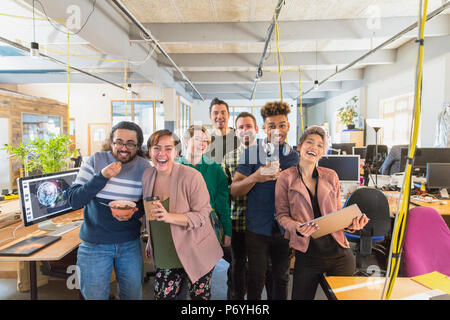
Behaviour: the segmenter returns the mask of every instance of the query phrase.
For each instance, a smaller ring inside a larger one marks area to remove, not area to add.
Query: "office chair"
[[[384,175],[392,175],[396,173],[404,171],[400,169],[401,163],[401,149],[404,148],[408,148],[408,145],[394,145],[390,150],[385,160],[380,168],[380,173]]]
[[[340,155],[341,150],[339,149],[329,148],[328,150],[328,154],[333,155]]]
[[[408,277],[412,277],[436,271],[450,276],[450,230],[442,217],[435,209],[428,207],[416,207],[411,209],[408,215],[403,246],[402,275]]]
[[[370,275],[363,270],[365,261],[373,252],[379,255],[383,258],[382,265],[384,271],[388,253],[387,249],[381,244],[391,232],[391,220],[388,200],[382,192],[373,188],[360,188],[355,191],[349,196],[344,205],[346,207],[356,203],[361,211],[366,214],[370,221],[362,230],[357,231],[353,234],[345,233],[348,240],[357,244],[355,249],[356,253],[357,274],[368,276]]]
[[[75,158],[71,158],[71,159],[74,163],[74,167],[76,168],[81,167],[82,161],[82,156],[79,156]]]
[[[369,175],[374,174],[378,174],[380,169],[386,158],[388,153],[388,149],[387,145],[367,145],[366,152],[366,156],[364,164],[364,185],[368,187],[369,179]]]
[[[388,149],[387,145],[367,145],[366,150],[366,155],[365,162],[366,164],[370,164],[372,168],[372,173],[375,173],[375,169],[378,172],[379,169],[382,165],[386,158],[388,154]]]

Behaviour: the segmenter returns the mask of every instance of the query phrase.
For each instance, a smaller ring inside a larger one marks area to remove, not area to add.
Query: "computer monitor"
[[[351,155],[353,152],[353,148],[355,145],[355,143],[333,143],[332,146],[333,149],[339,149],[341,155],[346,155],[344,154]]]
[[[427,163],[426,168],[427,173],[426,176],[427,186],[429,189],[433,189],[450,188],[450,163]]]
[[[332,169],[337,172],[340,182],[360,182],[360,159],[359,155],[326,155],[319,160],[318,165],[324,167]]]
[[[80,169],[75,169],[69,171],[53,173],[27,177],[18,178],[17,182],[23,222],[24,226],[28,226],[45,221],[72,211],[72,208],[69,204],[66,195],[67,190],[74,182]]]
[[[365,159],[366,155],[366,152],[367,148],[365,147],[353,147],[353,155],[359,155],[360,157],[360,159]]]
[[[450,148],[416,148],[413,163],[413,169],[412,174],[415,175],[426,176],[426,171],[427,163],[450,163]],[[407,155],[408,157],[408,148],[401,148],[401,166],[400,170],[403,171],[405,170]]]

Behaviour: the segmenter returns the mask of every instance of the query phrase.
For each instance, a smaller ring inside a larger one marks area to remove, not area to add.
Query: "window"
[[[179,100],[177,111],[177,126],[176,131],[177,135],[181,138],[186,130],[187,130],[191,123],[191,106],[184,103]]]
[[[125,107],[125,101],[111,101],[112,115],[112,125],[114,125],[121,121],[130,121],[134,122],[140,126],[143,132],[144,140],[144,145],[146,142],[153,132],[164,128],[164,109],[162,101],[127,101],[126,108]]]
[[[112,102],[112,126],[122,121],[133,121],[132,118],[131,102],[127,102],[126,107],[124,101],[116,101]]]
[[[381,118],[384,119],[384,128],[381,130],[380,143],[390,146],[401,144],[408,144],[410,139],[412,118],[414,105],[414,94],[409,94],[407,95],[401,96],[384,100],[380,102],[380,106]]]
[[[37,137],[45,139],[51,135],[49,134],[57,135],[61,134],[61,118],[58,116],[52,116],[33,114],[22,113],[22,141],[34,140]]]
[[[338,116],[339,110],[336,110],[334,113],[334,118],[332,119],[335,119],[334,126],[334,130],[331,143],[332,142],[335,143],[341,143],[341,134],[343,130],[347,129],[347,126],[342,122],[340,120]]]

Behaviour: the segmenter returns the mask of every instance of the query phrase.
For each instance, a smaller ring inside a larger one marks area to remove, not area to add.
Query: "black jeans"
[[[231,300],[243,300],[246,293],[247,271],[247,250],[245,240],[245,232],[237,232],[233,231],[231,243],[231,266],[230,264],[231,271],[232,287]]]
[[[222,247],[222,249],[224,254],[222,258],[223,259],[228,263],[229,263],[229,266],[227,270],[227,300],[233,299],[232,298],[233,289],[232,274],[232,250],[231,245],[227,247]]]
[[[246,230],[246,242],[248,253],[248,267],[249,271],[248,278],[248,289],[247,296],[248,300],[260,300],[263,289],[266,282],[266,271],[270,260],[272,267],[272,288],[266,288],[267,291],[271,291],[272,299],[277,300],[287,300],[287,293],[289,277],[289,266],[290,262],[289,257],[290,250],[289,245],[289,241],[285,239],[275,224],[272,232],[272,236],[267,236],[253,233]]]
[[[345,249],[341,248],[340,251],[342,254],[332,258],[311,257],[299,251],[295,250],[295,264],[293,274],[292,300],[314,300],[315,294],[322,275],[325,273],[329,276],[352,276],[355,270],[356,260],[354,255],[351,249]]]

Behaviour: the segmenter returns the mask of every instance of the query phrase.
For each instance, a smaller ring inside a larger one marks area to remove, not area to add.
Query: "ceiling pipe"
[[[345,66],[341,69],[330,75],[324,79],[319,82],[319,86],[334,76],[348,69],[378,50],[398,39],[402,36],[416,28],[418,26],[418,22],[415,22],[403,30],[393,36],[375,48],[369,51],[365,54],[359,58]],[[426,18],[427,21],[431,19],[439,14],[450,6],[450,1],[448,1],[440,7],[433,11],[428,14]],[[302,96],[315,89],[313,87],[308,90],[302,93]]]
[[[164,57],[168,59],[175,68],[181,75],[183,79],[189,84],[196,93],[203,101],[205,100],[201,94],[176,64],[165,51],[158,42],[149,31],[145,28],[143,24],[139,22],[129,10],[118,0],[110,0],[137,26],[137,27],[152,41]]]
[[[90,73],[78,68],[71,66],[66,63],[52,57],[44,54],[40,52],[39,56],[46,59],[63,66],[65,67],[69,67],[71,70],[79,72],[83,74],[114,86],[123,90],[124,88],[123,86],[119,85],[108,80],[102,78]],[[0,41],[5,43],[18,49],[26,52],[29,53],[31,49],[15,42],[14,42],[2,37],[0,37]],[[130,91],[133,93],[137,95],[138,93],[134,91]]]
[[[258,67],[257,73],[254,80],[252,91],[251,93],[250,100],[254,99],[253,98],[257,83],[260,79],[262,76],[262,67],[270,40],[275,26],[275,19],[272,19],[272,21],[271,25],[270,25],[265,39],[265,43],[263,51],[259,62]],[[285,0],[279,0],[277,6],[276,5],[274,16],[276,16],[277,21],[278,20],[278,16],[282,6],[284,4]]]

